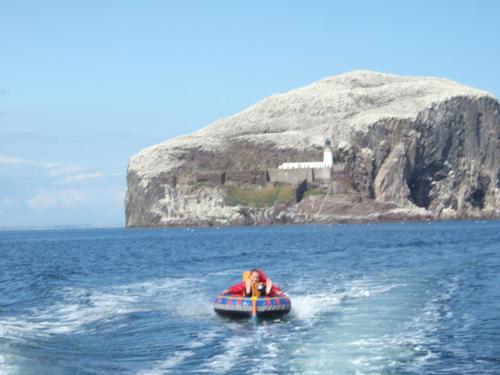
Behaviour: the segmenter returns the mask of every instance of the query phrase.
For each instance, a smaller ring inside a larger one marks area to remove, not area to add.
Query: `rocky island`
[[[126,223],[127,227],[248,225],[282,223],[327,223],[396,220],[500,218],[500,103],[492,94],[445,79],[428,77],[409,77],[366,71],[354,71],[323,79],[301,88],[266,98],[240,113],[219,120],[207,127],[191,134],[175,138],[142,150],[130,159],[127,172]]]

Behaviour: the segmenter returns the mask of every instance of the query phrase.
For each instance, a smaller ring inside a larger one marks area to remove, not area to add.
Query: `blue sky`
[[[500,95],[500,3],[493,1],[421,1],[415,2],[373,1],[255,1],[251,2],[223,1],[19,1],[0,2],[0,227],[74,225],[116,226],[124,223],[125,178],[128,158],[143,148],[176,136],[194,131],[221,117],[235,113],[271,94],[290,90],[324,77],[355,69],[366,69],[405,75],[425,75],[446,77]]]

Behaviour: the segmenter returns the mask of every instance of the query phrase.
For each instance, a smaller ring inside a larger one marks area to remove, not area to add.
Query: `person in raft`
[[[227,289],[223,291],[223,294],[229,294],[239,296],[252,296],[252,286],[255,285],[261,286],[258,288],[260,296],[265,296],[272,297],[284,295],[280,288],[272,283],[271,279],[267,278],[265,274],[262,270],[256,269],[251,269],[249,276],[246,280],[234,285]]]

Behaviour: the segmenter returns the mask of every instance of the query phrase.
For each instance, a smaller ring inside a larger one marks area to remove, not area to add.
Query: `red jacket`
[[[246,286],[245,282],[241,282],[239,283],[234,285],[229,288],[225,294],[230,294],[236,296],[246,296]],[[271,288],[270,293],[266,296],[271,297],[279,296],[283,294],[279,287],[273,284]]]
[[[225,294],[229,294],[237,296],[246,296],[246,286],[244,281],[230,287]],[[273,297],[278,296],[283,294],[279,287],[273,284],[271,288],[270,292],[268,296]],[[264,272],[264,271],[259,269],[260,283],[266,284],[265,283],[267,282],[267,278]]]

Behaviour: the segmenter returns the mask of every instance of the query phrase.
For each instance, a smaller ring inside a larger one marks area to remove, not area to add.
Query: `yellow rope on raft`
[[[256,317],[257,311],[257,294],[258,292],[257,285],[252,285],[252,298],[251,296],[252,304],[252,317]]]

